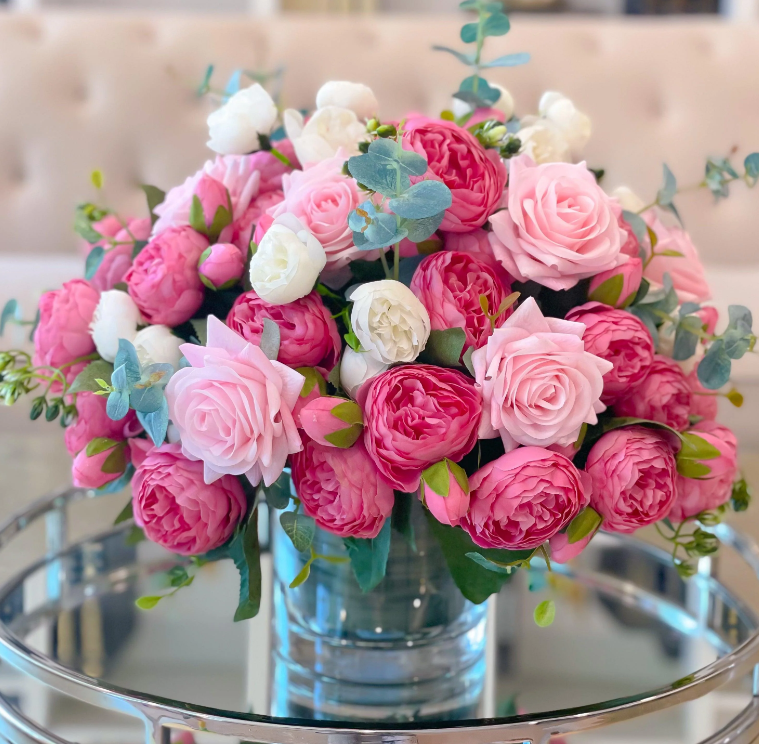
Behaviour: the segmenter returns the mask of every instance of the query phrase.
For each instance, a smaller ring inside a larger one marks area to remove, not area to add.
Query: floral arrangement
[[[78,207],[75,227],[89,245],[85,275],[43,295],[33,333],[34,355],[16,349],[0,354],[2,395],[9,404],[30,393],[32,418],[61,419],[76,486],[117,493],[131,481],[132,498],[119,519],[134,518],[133,539],[146,538],[191,559],[172,572],[173,591],[192,582],[191,565],[231,557],[242,574],[238,620],[256,615],[261,594],[256,507],[265,499],[297,549],[311,556],[293,586],[307,580],[313,560],[350,561],[362,590],[370,591],[382,580],[391,539],[409,539],[410,500],[421,499],[458,587],[469,600],[483,602],[517,569],[537,559],[562,563],[579,554],[598,531],[630,533],[653,524],[669,542],[681,576],[693,574],[693,559],[718,549],[710,527],[728,507],[743,511],[750,497],[736,467],[736,436],[715,420],[719,395],[740,406],[741,394],[728,386],[732,361],[754,350],[751,312],[736,305],[720,320],[695,247],[678,220],[675,177],[665,165],[663,186],[649,205],[624,188],[608,194],[580,156],[590,134],[590,120],[567,98],[551,91],[542,97],[537,115],[517,118],[510,93],[482,77],[489,68],[525,63],[522,53],[482,61],[484,39],[510,30],[500,3],[466,0],[461,6],[478,14],[460,33],[471,52],[452,51],[471,71],[440,118],[412,115],[399,122],[382,121],[373,91],[361,84],[330,81],[319,90],[312,114],[280,109],[260,82],[244,88],[237,73],[208,122],[214,159],[169,193],[145,186],[150,217],[129,220],[93,203]],[[738,172],[728,159],[709,159],[701,186],[724,198],[733,180],[753,186],[759,177],[759,154],[751,154]],[[311,547],[317,528],[344,538],[344,555],[317,555]],[[2,323],[23,321],[13,300],[3,310]],[[551,602],[537,606],[536,621],[551,622]],[[146,609],[164,596],[141,598]]]

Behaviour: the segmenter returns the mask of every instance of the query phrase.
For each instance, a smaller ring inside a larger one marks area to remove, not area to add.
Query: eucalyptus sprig
[[[668,518],[654,525],[661,537],[671,543],[673,564],[681,578],[688,578],[696,573],[696,567],[689,559],[696,559],[715,554],[719,548],[719,539],[712,533],[699,526],[713,526],[721,522],[721,515],[716,511],[705,511],[697,515],[687,518],[675,527]],[[694,529],[688,533],[689,528]]]

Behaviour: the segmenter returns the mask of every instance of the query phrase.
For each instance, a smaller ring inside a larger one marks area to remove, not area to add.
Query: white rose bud
[[[629,187],[623,186],[619,186],[610,195],[618,200],[623,210],[629,211],[634,213],[638,213],[642,211],[646,205],[644,201],[634,192]]]
[[[384,364],[413,361],[424,348],[429,337],[431,327],[429,315],[425,307],[409,288],[395,280],[382,280],[361,285],[351,293],[350,299],[353,303],[351,318],[353,330],[366,353]]]
[[[510,120],[514,114],[515,110],[515,103],[513,97],[509,91],[501,85],[494,83],[489,83],[490,87],[498,89],[501,93],[499,99],[493,104],[492,108],[503,113],[506,121]],[[455,117],[459,119],[473,111],[471,105],[457,98],[453,98],[451,110]]]
[[[535,163],[540,164],[554,162],[572,162],[571,149],[568,142],[559,128],[550,121],[529,116],[521,120],[521,129],[515,134],[522,143],[520,153],[527,154]]]
[[[340,148],[344,148],[347,157],[359,154],[358,143],[368,138],[366,127],[358,119],[355,113],[349,109],[332,106],[327,106],[316,111],[307,123],[300,112],[290,109],[286,110],[283,116],[284,125],[288,137],[292,143],[299,161],[303,165],[319,162],[334,157]]]
[[[331,81],[324,84],[319,90],[316,97],[316,108],[322,109],[329,106],[352,110],[359,119],[367,120],[377,115],[379,108],[378,102],[372,90],[364,84],[341,81]]]
[[[556,92],[546,92],[541,98],[539,105],[539,114],[557,126],[561,131],[569,145],[572,157],[575,161],[580,158],[582,151],[589,141],[591,134],[591,121],[587,115],[577,110],[573,102],[565,96]]]
[[[185,342],[172,333],[170,328],[164,325],[150,325],[138,332],[133,340],[140,362],[143,366],[156,363],[170,363],[176,372],[178,369],[182,354],[178,347]]]
[[[326,263],[326,254],[321,244],[292,213],[286,213],[277,218],[261,240],[250,262],[250,279],[253,290],[268,303],[278,305],[290,303],[310,293]]]
[[[248,88],[238,91],[221,107],[209,115],[207,120],[210,138],[207,144],[210,149],[222,155],[240,155],[260,150],[259,134],[270,134],[276,122],[278,114],[276,105],[270,95],[260,84],[256,83]]]
[[[137,328],[142,320],[140,311],[132,298],[125,292],[118,290],[108,290],[101,294],[90,327],[92,338],[98,352],[103,359],[109,362],[113,362],[118,352],[120,338],[133,342],[137,334]]]
[[[340,382],[342,387],[354,400],[359,389],[363,383],[388,369],[389,365],[382,363],[366,352],[357,352],[346,346],[340,365]]]

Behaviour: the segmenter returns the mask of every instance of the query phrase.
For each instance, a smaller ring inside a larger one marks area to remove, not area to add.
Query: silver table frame
[[[431,726],[427,725],[367,729],[338,724],[313,725],[298,721],[273,720],[263,716],[219,712],[209,708],[173,702],[108,685],[67,668],[29,647],[0,621],[0,659],[52,689],[92,705],[141,719],[145,726],[147,744],[168,744],[172,728],[192,729],[269,744],[461,744],[463,739],[468,744],[548,744],[552,735],[580,733],[640,717],[699,698],[735,680],[754,674],[753,697],[748,706],[719,732],[704,740],[701,744],[750,744],[759,741],[759,625],[747,607],[739,608],[751,621],[757,632],[724,656],[673,685],[632,697],[564,711],[512,717],[507,722],[485,721],[473,724]],[[36,521],[45,518],[48,554],[0,588],[0,603],[30,574],[66,555],[67,508],[72,502],[95,497],[94,492],[71,488],[45,496],[0,525],[0,550],[5,549],[12,538]],[[576,571],[562,566],[564,573],[661,619],[665,601],[628,581],[597,573]],[[15,744],[71,744],[42,729],[18,711],[0,695],[0,739]],[[721,542],[737,551],[759,579],[759,546],[725,524],[714,528]],[[708,560],[699,567],[703,579],[710,581]],[[643,550],[657,551],[651,547],[627,537]],[[121,525],[98,537],[114,534],[125,528]]]

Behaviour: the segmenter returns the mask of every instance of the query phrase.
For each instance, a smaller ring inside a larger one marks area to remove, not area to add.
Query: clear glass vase
[[[385,579],[372,592],[362,593],[348,563],[314,562],[309,579],[295,590],[288,587],[308,557],[296,551],[276,520],[272,532],[274,568],[274,634],[271,692],[271,714],[278,716],[350,721],[395,721],[454,720],[476,716],[482,697],[485,675],[486,608],[466,601],[453,582],[442,553],[429,528],[422,506],[415,501],[411,514],[416,552],[398,532],[393,533]],[[342,539],[318,529],[313,547],[318,554],[346,555]]]

